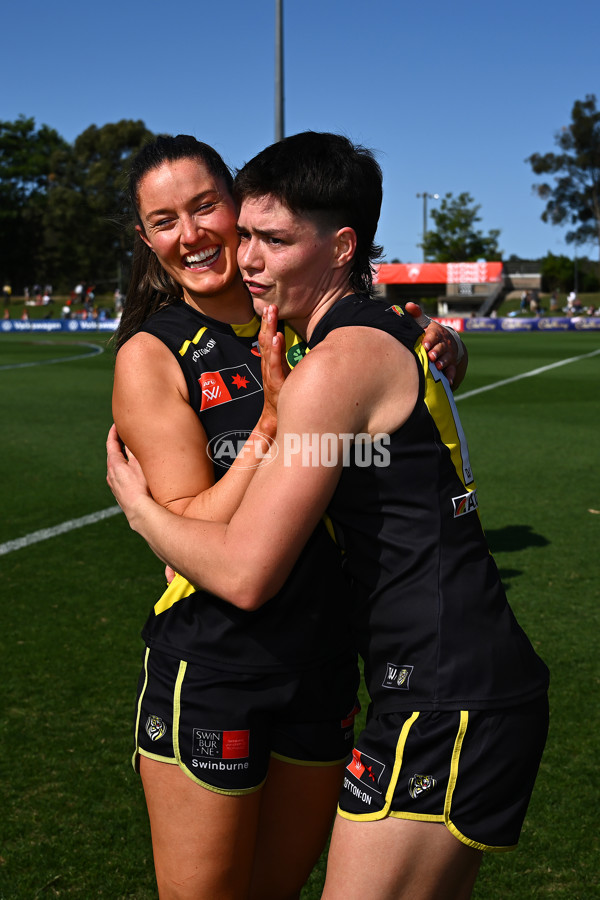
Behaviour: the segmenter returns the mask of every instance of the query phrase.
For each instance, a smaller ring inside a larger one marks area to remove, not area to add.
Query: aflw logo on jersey
[[[473,490],[468,492],[465,494],[458,497],[452,498],[455,518],[477,510],[478,506],[477,491]]]
[[[378,784],[385,769],[385,764],[354,748],[352,752],[352,759],[345,769],[358,781],[375,789]]]
[[[202,393],[201,411],[211,407],[262,391],[261,385],[249,368],[246,363],[239,366],[226,368],[216,372],[204,372],[199,379]]]

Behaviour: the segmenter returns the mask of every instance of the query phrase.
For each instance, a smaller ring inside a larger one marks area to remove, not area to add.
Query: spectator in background
[[[532,315],[538,316],[540,312],[540,308],[539,303],[537,291],[532,291],[529,295],[529,309]]]
[[[7,307],[10,305],[12,292],[12,288],[10,283],[8,281],[4,283],[2,291],[4,300],[4,306]]]
[[[87,287],[85,294],[85,300],[84,307],[85,305],[85,310],[88,314],[93,311],[93,307],[95,296],[94,290],[96,285],[91,285]]]
[[[121,314],[125,298],[124,294],[121,292],[120,288],[117,288],[114,293],[114,299],[115,313],[117,316]]]

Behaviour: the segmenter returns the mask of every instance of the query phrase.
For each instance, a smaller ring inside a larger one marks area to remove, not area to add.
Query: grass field
[[[458,397],[478,484],[482,518],[516,613],[552,672],[550,737],[518,852],[486,857],[475,893],[476,900],[588,900],[600,896],[598,869],[598,662],[600,486],[598,407],[598,380],[600,333],[470,334],[470,369]],[[0,555],[2,614],[0,637],[2,696],[1,737],[0,900],[156,898],[149,834],[140,783],[130,767],[132,706],[141,653],[140,628],[162,585],[162,567],[120,514]],[[105,483],[103,442],[110,423],[112,356],[104,337],[44,336],[0,335],[0,384],[4,514],[0,520],[0,549],[8,542],[111,507],[115,503]],[[482,393],[476,389],[569,359],[576,360]],[[320,865],[303,894],[303,900],[318,900],[324,870]]]

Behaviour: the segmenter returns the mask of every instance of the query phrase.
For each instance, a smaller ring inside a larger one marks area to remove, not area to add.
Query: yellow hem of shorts
[[[288,757],[273,751],[272,750],[270,756],[280,761],[294,765],[306,767],[332,767],[343,764],[346,760],[346,757],[332,761],[314,761],[300,760]]]
[[[163,763],[174,765],[178,765],[177,760],[172,757],[167,757],[152,753],[143,749],[144,748],[137,747],[132,758],[132,763],[135,771],[138,772],[137,759],[139,755],[149,759]]]
[[[174,695],[173,736],[173,745],[175,756],[175,761],[182,771],[194,782],[200,786],[212,792],[226,796],[241,796],[258,791],[264,783],[265,778],[257,785],[249,788],[230,791],[225,789],[218,788],[205,782],[200,779],[186,766],[181,757],[179,742],[180,696],[181,687],[187,666],[187,661],[180,661],[179,671],[176,679]]]
[[[516,849],[517,845],[501,845],[497,846],[493,845],[487,845],[470,839],[461,833],[450,820],[446,820],[444,823],[449,831],[462,843],[474,849],[489,852],[508,852]]]
[[[487,845],[468,838],[453,824],[450,818],[451,802],[457,779],[460,754],[468,723],[468,711],[461,711],[459,729],[456,737],[451,760],[449,783],[446,794],[443,814],[435,815],[390,811],[390,807],[395,787],[397,776],[402,763],[403,753],[406,740],[411,727],[420,714],[415,712],[406,720],[400,734],[397,744],[395,762],[384,807],[378,812],[367,814],[354,814],[345,812],[338,807],[338,815],[348,820],[361,822],[382,820],[387,817],[444,824],[451,834],[464,844],[474,849],[490,852],[506,852],[516,849],[517,845],[507,845],[501,846]]]

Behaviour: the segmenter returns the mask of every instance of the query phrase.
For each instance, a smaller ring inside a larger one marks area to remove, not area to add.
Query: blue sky
[[[564,231],[541,222],[543,204],[530,189],[536,178],[524,160],[533,153],[554,150],[554,133],[569,122],[573,102],[593,92],[600,98],[599,30],[600,5],[589,0],[572,0],[567,6],[547,0],[506,0],[501,4],[428,0],[284,0],[285,56],[285,123],[287,135],[307,129],[340,132],[376,150],[384,175],[384,202],[378,235],[388,260],[420,261],[423,203],[416,193],[469,192],[481,207],[481,229],[499,228],[502,252],[534,259],[548,252],[574,254],[564,241]],[[140,118],[153,132],[190,133],[216,147],[231,166],[239,166],[274,139],[274,0],[261,0],[184,4],[106,0],[90,3],[35,0],[4,5],[0,119],[12,121],[22,114],[54,128],[70,142],[89,126]]]

